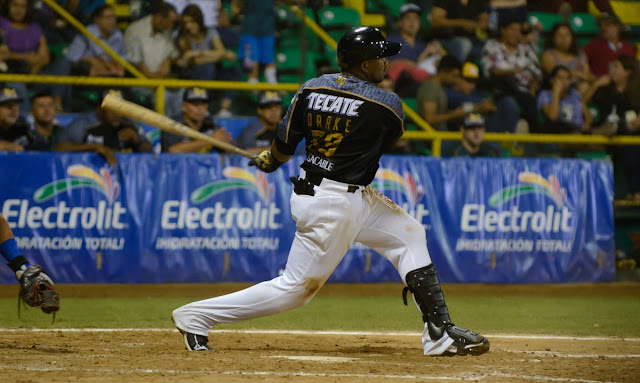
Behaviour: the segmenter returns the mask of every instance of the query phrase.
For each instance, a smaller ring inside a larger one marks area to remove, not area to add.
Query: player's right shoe
[[[215,350],[215,348],[207,345],[208,341],[208,337],[203,336],[191,333],[183,332],[183,336],[185,344],[188,350],[193,351],[200,351]]]
[[[463,356],[468,354],[476,356],[486,353],[490,348],[490,342],[483,336],[473,331],[451,324],[447,327],[446,331],[450,338],[454,340],[453,344],[441,355],[446,356],[451,356],[458,355]]]
[[[186,347],[189,351],[200,351],[215,350],[215,348],[207,345],[208,341],[208,337],[186,332],[178,327],[172,313],[172,321],[176,327],[180,332],[183,336]]]

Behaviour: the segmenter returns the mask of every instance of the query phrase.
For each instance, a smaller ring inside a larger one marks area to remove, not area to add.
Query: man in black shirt
[[[276,91],[267,91],[262,94],[258,103],[257,112],[258,118],[250,123],[242,129],[237,139],[237,145],[241,148],[252,152],[259,153],[270,146],[273,140],[276,136],[276,130],[281,119],[282,115],[282,100]]]
[[[64,128],[56,124],[56,119],[55,104],[53,96],[49,91],[42,91],[34,95],[31,99],[31,112],[28,118],[30,132],[33,142],[27,148],[27,150],[42,151],[52,151],[57,144],[62,132]]]
[[[305,138],[307,154],[298,178],[291,177],[295,190],[291,197],[291,210],[297,229],[283,275],[236,293],[192,303],[174,310],[172,317],[175,325],[182,333],[188,350],[209,350],[207,333],[215,324],[237,322],[299,307],[308,303],[330,276],[352,243],[359,242],[376,251],[392,263],[408,286],[402,291],[405,302],[407,291],[411,292],[425,322],[422,339],[424,355],[479,355],[489,350],[489,343],[483,336],[452,324],[436,272],[428,252],[424,227],[396,204],[369,185],[374,178],[384,149],[392,146],[402,134],[404,116],[399,96],[374,85],[383,81],[388,57],[397,54],[402,46],[398,43],[388,42],[377,28],[367,26],[350,29],[338,42],[337,53],[342,73],[324,75],[306,82],[296,93],[285,117],[280,124],[273,145],[249,162],[266,172],[272,172],[292,157],[299,142]]]
[[[148,152],[152,151],[152,146],[136,125],[105,109],[101,108],[101,102],[107,94],[113,94],[121,98],[123,93],[119,90],[108,89],[101,93],[100,103],[96,107],[96,113],[97,123],[87,126],[78,126],[78,129],[66,129],[55,148],[56,151],[73,152],[94,152],[103,157],[108,164],[113,165],[117,164],[116,152]]]
[[[459,145],[455,146],[450,152],[444,155],[455,156],[486,157],[497,157],[497,151],[483,143],[484,134],[486,130],[485,125],[485,121],[481,114],[477,113],[469,113],[460,123],[460,130],[462,134],[462,140]]]
[[[84,144],[96,144],[105,146],[114,151],[123,152],[152,152],[152,145],[139,130],[137,126],[127,120],[123,120],[121,116],[109,110],[100,107],[97,111],[99,122],[87,128],[84,139]]]
[[[0,151],[22,151],[31,144],[32,138],[29,133],[29,127],[25,120],[19,115],[19,104],[22,100],[18,95],[15,89],[8,87],[3,87],[0,91]]]

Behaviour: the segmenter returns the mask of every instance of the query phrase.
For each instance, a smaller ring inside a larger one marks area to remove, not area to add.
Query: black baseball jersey
[[[378,168],[383,149],[390,146],[402,135],[404,118],[400,99],[396,94],[379,88],[364,80],[345,74],[328,74],[308,81],[298,90],[284,118],[279,125],[275,142],[278,150],[284,154],[294,154],[297,145],[302,139],[306,139],[306,159],[301,166],[307,173],[319,175],[337,181],[352,184],[367,185],[372,181]]]
[[[184,142],[192,141],[192,139],[188,137],[167,132],[163,131],[161,133],[161,152],[168,152],[169,147],[179,143]],[[203,122],[201,127],[199,131],[204,134],[209,135],[213,134],[219,127],[211,117],[206,117]],[[185,121],[179,117],[173,119],[179,121],[183,124],[187,125]]]
[[[99,144],[108,147],[113,150],[118,151],[131,152],[136,151],[132,142],[124,142],[119,139],[118,133],[121,129],[132,128],[137,132],[138,130],[135,125],[127,122],[122,122],[117,128],[104,123],[99,123],[89,127],[86,131],[84,139],[84,143],[89,144]]]
[[[2,140],[21,145],[26,148],[33,142],[33,138],[29,131],[29,126],[25,120],[21,117],[19,117],[15,124],[8,129],[4,129],[0,127],[0,140]]]

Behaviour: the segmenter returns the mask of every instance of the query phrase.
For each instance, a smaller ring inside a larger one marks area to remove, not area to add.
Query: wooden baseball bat
[[[255,154],[214,138],[189,127],[174,120],[149,109],[128,101],[124,100],[116,95],[108,94],[102,102],[101,107],[111,111],[122,116],[154,126],[164,131],[188,137],[197,140],[206,142],[217,148],[227,152],[241,155],[245,157],[253,159],[256,155]]]

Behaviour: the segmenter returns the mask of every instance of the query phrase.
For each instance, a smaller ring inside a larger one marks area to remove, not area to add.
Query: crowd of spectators
[[[466,0],[400,2],[396,22],[386,25],[388,40],[402,43],[404,49],[388,63],[388,75],[383,85],[406,99],[415,99],[418,114],[438,131],[462,131],[464,141],[444,143],[444,155],[502,155],[506,148],[517,154],[523,147],[481,142],[485,132],[640,135],[640,80],[635,46],[622,36],[627,30],[606,0],[594,2],[602,13],[596,20],[600,35],[579,40],[569,21],[572,12],[587,12],[586,1]],[[58,2],[86,26],[87,30],[148,78],[264,82],[277,82],[275,52],[279,34],[274,8],[280,2],[251,0],[146,0],[144,10],[139,9],[122,25],[113,6],[102,0],[68,0]],[[114,151],[148,152],[153,149],[140,128],[98,107],[106,89],[83,86],[5,83],[0,96],[0,150],[34,150],[95,151],[112,164],[115,160]],[[121,60],[117,60],[84,34],[78,33],[44,3],[32,0],[0,0],[0,71],[8,73],[125,77],[132,75]],[[231,134],[216,124],[214,117],[230,117],[238,93],[234,90],[166,89],[164,97],[165,113],[195,129],[232,143]],[[239,146],[255,151],[265,146],[283,112],[282,92],[253,93],[254,110],[241,112],[258,116],[235,140]],[[611,151],[624,165],[631,196],[640,200],[640,176],[628,170],[640,161],[635,147],[621,147]],[[211,151],[210,147],[176,136],[162,133],[158,152],[192,152]],[[77,112],[75,98],[84,91],[93,92],[95,109],[87,110],[66,127],[59,126],[55,113]],[[566,20],[544,28],[528,21],[528,11],[558,12]],[[135,87],[126,90],[128,99],[154,108],[156,93],[154,88]],[[428,153],[429,143],[418,144],[402,142],[394,152],[411,154]],[[546,155],[572,155],[552,145]],[[319,2],[298,2],[312,6]],[[573,146],[574,151],[588,148]],[[59,44],[67,48],[57,51]]]

